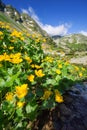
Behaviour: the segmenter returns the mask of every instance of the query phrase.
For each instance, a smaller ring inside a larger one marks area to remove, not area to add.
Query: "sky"
[[[20,12],[28,13],[40,26],[43,29],[50,35],[66,35],[74,33],[81,33],[87,36],[87,0],[20,0],[1,0],[6,4],[10,4],[14,7]]]

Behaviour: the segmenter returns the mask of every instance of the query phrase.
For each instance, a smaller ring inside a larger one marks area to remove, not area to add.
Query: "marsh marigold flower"
[[[66,66],[70,64],[69,63],[71,62],[67,61],[65,63]]]
[[[3,35],[3,32],[0,31],[0,35]]]
[[[7,92],[5,96],[5,97],[7,101],[11,101],[13,98],[13,93],[11,92]]]
[[[60,64],[59,63],[58,68],[62,68],[62,64]]]
[[[46,42],[46,39],[43,39],[43,42]]]
[[[62,103],[64,101],[63,98],[63,97],[58,90],[55,90],[55,101],[59,103]]]
[[[34,80],[34,74],[33,76],[32,74],[28,76],[28,80],[31,82],[35,81]]]
[[[43,74],[42,69],[38,70],[35,70],[35,74],[39,77],[42,77],[46,74]]]
[[[84,76],[83,75],[80,71],[79,76],[80,77]]]
[[[44,93],[43,97],[41,99],[47,100],[50,96],[52,93],[50,90],[45,90]]]
[[[10,50],[14,49],[14,47],[12,46],[10,46],[9,49]]]
[[[18,64],[22,62],[23,61],[21,57],[21,53],[18,53],[14,54],[10,54],[10,60],[9,61],[14,64]]]
[[[76,71],[79,71],[79,67],[75,66],[74,66]]]
[[[35,64],[35,68],[38,69],[42,68],[41,67],[41,66]]]
[[[24,41],[24,36],[23,38],[21,35],[20,40]]]
[[[0,55],[0,61],[3,61],[4,60],[4,56],[2,55]]]
[[[25,102],[19,102],[21,101],[17,102],[17,105],[19,108],[24,106]]]
[[[32,61],[32,59],[30,57],[26,56],[25,55],[25,60],[27,60],[30,64]]]
[[[56,71],[57,74],[61,74],[61,72],[58,68]]]
[[[33,64],[30,66],[33,68],[35,68],[35,65]]]
[[[85,71],[85,68],[82,67],[81,69],[84,71]]]
[[[24,84],[20,86],[16,86],[16,94],[18,98],[22,98],[26,96],[28,92],[28,85],[26,84]]]

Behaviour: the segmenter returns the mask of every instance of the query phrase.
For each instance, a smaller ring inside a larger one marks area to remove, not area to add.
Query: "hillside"
[[[15,8],[10,5],[6,5],[0,0],[0,21],[6,22],[10,24],[11,26],[17,30],[22,32],[25,33],[33,34],[42,35],[40,36],[45,37],[46,41],[43,45],[45,49],[44,52],[48,53],[50,49],[55,50],[55,43],[51,37],[45,32],[47,31],[45,31],[37,24],[35,20],[31,18],[28,14],[24,13],[21,13]]]
[[[52,37],[55,43],[56,43],[57,49],[57,50],[61,50],[65,53],[65,57],[70,60],[71,63],[74,63],[87,65],[87,36],[80,34],[70,34],[72,35],[62,36],[54,36]]]
[[[14,28],[15,26],[17,30],[18,28],[21,32],[24,28],[25,29],[30,33],[36,33],[36,31],[39,35],[40,34],[44,36],[48,36],[48,35],[45,31],[41,29],[37,23],[27,14],[19,13],[15,8],[10,5],[7,5],[3,4],[0,0],[0,20],[5,21],[11,23]]]
[[[58,36],[55,37],[55,36],[52,37],[54,41],[55,41],[57,46],[64,49],[66,53],[67,52],[71,52],[70,53],[78,51],[82,52],[83,51],[87,51],[87,36],[85,36],[81,34],[70,34],[72,35],[62,36],[64,37]]]
[[[81,34],[73,34],[65,36],[60,36],[58,35],[50,37],[36,22],[35,20],[31,18],[28,14],[22,13],[21,13],[15,9],[15,8],[10,5],[6,5],[0,0],[0,21],[2,21],[10,24],[10,26],[11,26],[17,30],[22,32],[25,33],[32,34],[30,35],[36,34],[46,39],[46,40],[47,41],[43,42],[42,47],[45,54],[49,54],[54,56],[58,56],[58,55],[62,57],[64,57],[72,62],[74,60],[71,58],[75,58],[74,61],[76,63],[81,60],[82,61],[77,63],[84,63],[84,61],[87,62],[86,60],[87,58],[86,59],[82,59],[84,58],[82,57],[87,55],[87,37]],[[81,59],[76,59],[76,58],[80,58]],[[87,64],[86,62],[85,64]]]

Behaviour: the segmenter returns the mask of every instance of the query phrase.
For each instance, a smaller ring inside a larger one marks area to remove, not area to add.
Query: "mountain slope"
[[[48,36],[48,34],[40,28],[38,24],[27,14],[20,14],[15,8],[10,5],[7,5],[3,4],[0,0],[0,20],[3,21],[7,22],[11,24],[12,24],[13,27],[16,27],[16,29],[20,30],[20,31],[24,29],[25,29],[30,33],[37,33],[42,35],[43,36]]]
[[[45,49],[44,52],[49,53],[49,50],[53,49],[52,50],[56,49],[55,48],[55,44],[56,45],[52,38],[37,24],[35,20],[31,18],[28,14],[23,13],[19,13],[15,8],[10,5],[6,5],[0,0],[0,21],[1,21],[5,22],[10,23],[11,26],[17,30],[23,32],[31,34],[36,34],[41,36],[45,38],[46,40],[43,45]]]
[[[55,43],[56,41],[56,45],[60,48],[61,48],[66,52],[70,52],[68,53],[72,52],[81,51],[79,52],[86,51],[87,51],[87,36],[85,36],[81,34],[72,34],[70,35],[69,35],[61,37],[57,36],[59,37],[55,36],[57,37],[52,37],[54,41]]]

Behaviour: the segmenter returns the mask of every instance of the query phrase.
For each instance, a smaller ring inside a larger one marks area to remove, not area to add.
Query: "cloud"
[[[87,36],[87,31],[82,31],[84,30],[80,31],[80,33],[86,36]]]
[[[32,7],[29,7],[28,9],[29,13],[34,20],[38,22],[40,22],[39,19],[39,18],[35,13]]]
[[[22,9],[22,12],[27,13],[38,23],[38,25],[50,35],[66,35],[68,33],[68,29],[72,26],[69,24],[67,24],[67,23],[56,26],[54,26],[47,24],[43,24],[40,20],[36,13],[35,12],[32,7],[30,7],[26,10],[27,9]]]
[[[43,28],[46,32],[47,31],[48,34],[51,35],[63,35],[67,34],[68,30],[68,27],[64,24],[56,26],[47,25],[47,24],[43,26]]]
[[[28,10],[24,9],[21,9],[22,13],[24,13],[28,14],[29,13]]]

